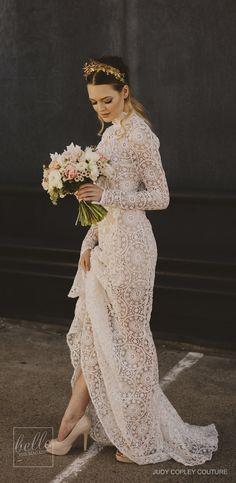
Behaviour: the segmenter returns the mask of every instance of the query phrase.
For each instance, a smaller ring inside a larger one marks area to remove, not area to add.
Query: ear
[[[124,99],[126,99],[128,97],[129,93],[129,88],[127,84],[125,86],[124,84],[123,91],[124,95]]]

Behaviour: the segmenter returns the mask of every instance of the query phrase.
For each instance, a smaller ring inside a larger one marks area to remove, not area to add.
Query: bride
[[[198,465],[212,458],[212,454],[218,448],[218,433],[214,424],[203,426],[192,425],[183,421],[160,387],[157,354],[149,324],[152,310],[154,280],[158,253],[152,227],[146,215],[146,210],[163,210],[168,207],[170,199],[168,187],[159,151],[160,143],[141,104],[132,96],[128,68],[120,57],[104,57],[97,59],[89,59],[82,68],[86,80],[89,100],[102,123],[99,135],[103,132],[98,148],[112,163],[115,172],[108,178],[102,178],[95,184],[86,184],[80,187],[76,194],[78,200],[95,201],[106,207],[109,212],[102,221],[90,227],[82,243],[78,269],[68,297],[78,297],[73,321],[66,337],[74,370],[71,381],[72,394],[61,422],[57,438],[46,443],[47,451],[54,454],[66,454],[80,434],[84,434],[84,450],[86,450],[88,433],[94,441],[104,445],[115,446],[117,450],[115,456],[118,461],[135,463],[141,465],[160,462],[172,459],[189,466]],[[104,132],[104,123],[112,123]]]

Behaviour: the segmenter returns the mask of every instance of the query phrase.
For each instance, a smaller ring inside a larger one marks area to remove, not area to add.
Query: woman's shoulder
[[[141,147],[142,145],[145,146],[149,144],[155,140],[160,146],[160,142],[158,137],[154,132],[151,127],[144,118],[139,115],[135,112],[130,120],[131,121],[130,125],[129,134],[129,138],[132,143],[137,146]]]
[[[107,141],[109,138],[111,136],[122,133],[130,143],[140,147],[144,144],[150,143],[154,139],[160,144],[159,139],[145,119],[134,110],[125,120],[123,125],[125,132],[122,130],[120,124],[113,124],[107,127],[103,133],[100,141]],[[123,135],[122,137],[117,138],[123,140]]]

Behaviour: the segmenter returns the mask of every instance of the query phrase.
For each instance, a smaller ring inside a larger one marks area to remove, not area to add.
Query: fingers
[[[82,257],[81,264],[84,271],[86,272],[90,270],[90,257]]]
[[[80,187],[78,191],[75,192],[77,199],[82,200],[80,199],[87,201],[99,201],[101,198],[102,189],[96,185],[95,185],[87,184],[89,185],[84,185]]]
[[[93,184],[89,183],[90,184],[84,184],[79,187],[78,192],[84,192],[92,190],[90,191],[96,191],[97,186]]]
[[[91,188],[91,185],[87,187],[80,187],[78,191],[78,192],[82,193],[80,192],[95,192],[96,190],[96,189],[93,185]]]
[[[87,188],[83,190],[82,189],[77,191],[77,195],[81,196],[80,197],[89,195],[92,196],[90,195],[95,195],[97,194],[97,190],[93,189]]]
[[[83,188],[85,189],[79,188],[79,189],[75,194],[77,198],[82,199],[88,199],[88,197],[96,197],[96,190],[92,189],[88,187],[89,188]]]
[[[86,259],[85,264],[85,271],[89,271],[90,269],[90,260],[88,259]]]
[[[90,187],[95,186],[94,183],[83,183],[80,187],[79,189],[81,189],[85,187]]]

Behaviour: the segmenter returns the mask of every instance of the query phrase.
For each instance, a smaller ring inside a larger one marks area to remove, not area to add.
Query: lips
[[[103,116],[107,116],[111,114],[109,113],[105,113],[107,114],[100,114]]]

